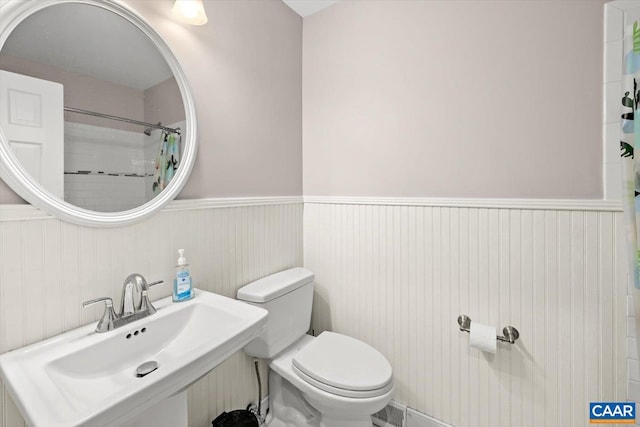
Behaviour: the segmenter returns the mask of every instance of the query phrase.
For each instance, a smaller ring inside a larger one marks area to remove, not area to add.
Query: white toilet
[[[385,407],[392,397],[394,387],[391,366],[384,356],[369,345],[351,337],[331,332],[323,332],[317,338],[306,334],[310,325],[313,296],[313,273],[303,268],[293,268],[263,278],[245,286],[238,291],[237,298],[269,310],[269,320],[264,331],[243,349],[250,356],[267,359],[270,367],[269,380],[270,412],[267,423],[271,427],[372,427],[371,415]]]

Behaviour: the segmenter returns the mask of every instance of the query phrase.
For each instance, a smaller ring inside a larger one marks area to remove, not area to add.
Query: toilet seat
[[[347,397],[362,398],[379,396],[388,392],[393,386],[391,365],[382,354],[367,344],[354,338],[331,332],[323,332],[318,337],[298,351],[292,360],[293,371],[306,382],[324,391],[341,396]]]

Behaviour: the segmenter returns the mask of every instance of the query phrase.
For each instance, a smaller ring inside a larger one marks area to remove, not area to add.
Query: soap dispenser
[[[179,302],[188,300],[194,297],[192,282],[189,270],[189,266],[184,255],[184,249],[179,249],[178,252],[179,256],[176,267],[176,278],[174,279],[173,294],[173,302]]]

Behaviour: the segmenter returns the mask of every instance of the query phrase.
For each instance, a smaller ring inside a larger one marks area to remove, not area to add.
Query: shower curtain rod
[[[64,110],[68,112],[83,114],[98,117],[105,118],[111,120],[121,121],[150,128],[161,129],[169,133],[173,133],[180,134],[181,132],[180,128],[171,128],[163,126],[159,124],[154,124],[135,120],[101,113],[80,109],[68,107],[64,107]]]

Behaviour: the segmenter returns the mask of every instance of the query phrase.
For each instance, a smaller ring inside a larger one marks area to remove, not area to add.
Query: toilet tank
[[[270,359],[301,337],[309,330],[313,298],[313,286],[314,274],[310,271],[303,268],[297,267],[270,275],[253,282],[239,289],[237,293],[237,299],[268,310],[269,314],[266,327],[259,336],[244,347],[245,353],[254,357]]]

